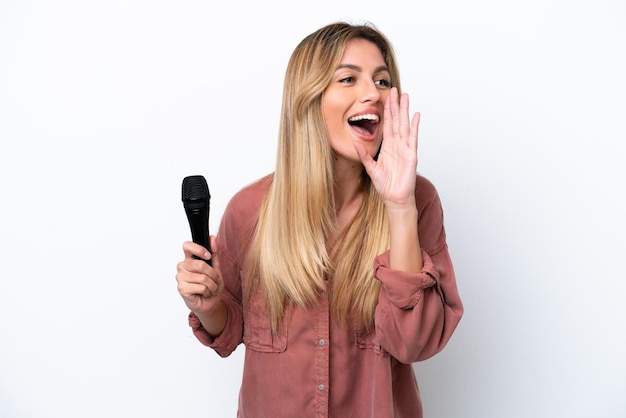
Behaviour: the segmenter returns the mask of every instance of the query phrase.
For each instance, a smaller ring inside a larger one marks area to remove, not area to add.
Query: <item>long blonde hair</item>
[[[286,71],[280,124],[277,162],[271,185],[260,209],[258,222],[251,246],[245,287],[248,298],[255,282],[262,286],[272,326],[275,331],[283,319],[286,307],[292,305],[305,308],[317,302],[321,290],[328,290],[333,317],[342,323],[354,322],[358,326],[370,329],[373,325],[380,284],[373,276],[374,257],[389,248],[388,221],[383,203],[364,169],[361,183],[363,199],[355,218],[344,231],[335,231],[335,216],[333,155],[321,110],[322,97],[349,41],[353,39],[365,39],[377,45],[389,69],[392,84],[400,89],[399,76],[395,56],[389,41],[370,24],[354,25],[340,22],[325,26],[303,39],[293,52]],[[331,236],[340,237],[337,243],[328,242]],[[326,287],[326,278],[331,286]]]

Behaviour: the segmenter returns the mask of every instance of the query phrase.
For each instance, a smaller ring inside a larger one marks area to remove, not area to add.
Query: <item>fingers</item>
[[[216,236],[210,236],[210,244],[213,251],[211,255],[212,264],[213,270],[217,273],[217,277],[216,281],[218,286],[217,290],[217,294],[221,294],[224,284],[221,275],[221,269],[219,257],[219,249]]]
[[[399,123],[398,121],[399,128],[398,132],[401,138],[409,138],[410,129],[409,118],[409,99],[408,94],[404,93],[400,98],[399,115],[398,114]]]
[[[179,292],[184,298],[188,299],[199,296],[207,298],[212,296],[217,293],[218,287],[216,283],[210,280],[201,282],[194,282],[177,275],[178,287]]]
[[[211,253],[205,248],[198,244],[193,242],[188,241],[183,244],[183,250],[185,255],[185,259],[194,259],[194,256],[202,259],[207,260],[211,258]]]
[[[419,118],[416,122],[415,117],[410,122],[409,115],[409,97],[406,92],[399,96],[397,88],[393,87],[390,91],[385,102],[383,119],[384,121],[383,133],[385,138],[394,138],[407,141],[410,145],[410,140],[417,131],[414,123],[419,122]]]
[[[393,87],[390,92],[385,101],[383,115],[383,143],[385,139],[390,139],[394,137],[394,129],[393,125],[394,123],[394,119],[392,113],[393,102],[392,97],[395,90],[397,98],[397,90]]]
[[[412,149],[413,152],[417,153],[418,139],[417,141],[418,136],[419,126],[421,118],[421,113],[415,112],[412,119],[411,124],[409,138],[409,145]]]
[[[178,283],[179,291],[183,297],[195,295],[207,297],[216,296],[220,294],[223,288],[223,283],[219,270],[219,260],[216,253],[210,254],[204,247],[192,242],[185,242],[183,245],[183,250],[185,254],[185,259],[177,264],[177,270],[176,279]],[[211,237],[211,247],[217,249],[217,242],[215,237]],[[213,267],[207,264],[203,259],[212,259]],[[194,257],[200,257],[200,260]]]
[[[371,168],[375,165],[375,161],[365,148],[361,143],[355,141],[354,143],[353,143],[358,156],[359,156],[361,162],[368,173],[369,173]]]
[[[218,246],[217,239],[214,235],[209,237],[210,241],[210,244],[212,251],[210,255],[210,259],[212,260],[212,264],[215,266],[216,263],[219,263],[218,256]]]
[[[223,282],[220,276],[202,260],[187,260],[178,264],[178,271],[176,275],[177,287],[180,294],[186,302],[189,308],[195,311],[199,309],[204,300],[215,297],[220,297],[223,287]],[[188,270],[190,262],[192,264],[204,265],[213,272],[213,276]]]

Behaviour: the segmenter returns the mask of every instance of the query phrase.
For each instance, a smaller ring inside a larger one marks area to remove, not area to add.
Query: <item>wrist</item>
[[[223,330],[225,326],[227,318],[227,309],[225,303],[220,299],[216,304],[206,311],[198,312],[193,312],[198,318],[204,329],[213,337],[219,336]]]
[[[385,204],[390,222],[399,221],[416,221],[417,219],[418,212],[414,202],[406,204],[388,203]]]

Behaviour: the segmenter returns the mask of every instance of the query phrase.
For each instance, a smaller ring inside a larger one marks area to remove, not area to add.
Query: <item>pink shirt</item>
[[[448,253],[443,222],[443,212],[437,191],[427,179],[417,175],[416,198],[419,217],[418,228],[424,261],[423,271],[416,274],[389,269],[388,251],[379,255],[372,263],[376,278],[382,282],[375,318],[375,329],[368,333],[353,327],[339,326],[331,317],[326,292],[319,293],[319,303],[307,310],[292,307],[277,335],[272,335],[269,320],[263,309],[264,301],[260,290],[253,295],[249,303],[242,304],[242,292],[246,254],[256,215],[271,179],[270,175],[242,189],[231,199],[224,213],[218,233],[219,255],[225,287],[222,296],[228,310],[228,322],[222,334],[214,339],[204,329],[195,315],[190,312],[189,323],[199,341],[212,348],[222,357],[228,356],[243,342],[246,348],[238,411],[239,418],[349,417],[362,418],[422,417],[422,408],[418,386],[411,363],[429,358],[442,350],[448,342],[463,314],[463,307],[457,289],[453,267]]]

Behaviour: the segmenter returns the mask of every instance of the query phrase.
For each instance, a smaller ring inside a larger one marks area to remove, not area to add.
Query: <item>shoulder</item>
[[[439,202],[439,195],[437,190],[435,186],[429,179],[422,175],[418,173],[416,174],[415,193],[416,201],[418,206],[423,206],[432,204],[434,202]]]
[[[228,254],[231,260],[238,259],[245,246],[249,242],[254,230],[262,202],[268,188],[271,183],[272,175],[267,175],[245,186],[233,195],[227,205],[222,217],[218,237],[221,254]]]
[[[237,217],[251,217],[255,216],[272,181],[273,173],[262,177],[245,186],[235,193],[227,205],[226,212],[234,215]]]
[[[437,253],[446,247],[446,236],[444,222],[443,210],[438,191],[432,182],[424,176],[418,174],[416,180],[415,192],[416,204],[418,211],[418,224],[420,240],[421,245],[428,253],[432,255]]]

